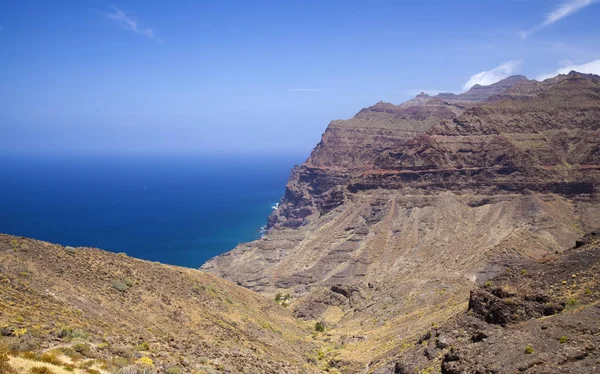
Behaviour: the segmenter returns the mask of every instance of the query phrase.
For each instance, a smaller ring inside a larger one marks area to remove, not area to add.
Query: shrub
[[[125,278],[123,282],[124,282],[126,286],[131,287],[133,287],[134,283],[134,281],[133,280],[129,278]]]
[[[72,346],[72,348],[74,351],[83,355],[85,355],[89,354],[90,350],[90,345],[85,343],[77,343]]]
[[[323,322],[319,321],[315,323],[315,328],[314,326],[315,331],[320,332],[324,332],[325,330],[325,324]]]
[[[27,352],[23,352],[19,355],[23,358],[30,360],[38,360],[38,356],[36,353],[29,351],[25,351]]]
[[[167,368],[166,373],[169,374],[180,374],[181,372],[181,370],[177,367],[172,367],[168,369]]]
[[[95,369],[88,368],[86,371],[88,374],[101,374],[101,372]]]
[[[147,357],[142,357],[136,361],[136,364],[143,366],[152,367],[154,366],[153,361],[151,358]]]
[[[579,306],[579,302],[573,297],[572,297],[568,299],[565,306],[565,310],[569,310],[577,308]]]
[[[29,373],[34,374],[55,374],[55,372],[45,366],[35,366],[37,367],[32,367],[29,371]]]
[[[113,281],[112,287],[121,292],[123,292],[129,289],[129,287],[126,283],[119,281],[115,281],[114,283]]]
[[[531,344],[528,344],[525,348],[525,353],[528,354],[532,354],[534,351],[534,349]]]
[[[70,255],[74,255],[75,253],[75,248],[70,246],[66,246],[65,249],[66,252]]]
[[[58,337],[62,339],[62,338],[67,339],[83,339],[87,338],[88,334],[86,333],[81,329],[80,328],[64,327],[58,333]]]
[[[585,291],[585,295],[591,295],[592,293],[591,289],[586,289]]]
[[[5,326],[0,326],[0,336],[9,336],[13,335],[14,329],[14,328],[4,325]]]
[[[25,335],[27,333],[27,329],[25,328],[19,328],[21,329],[16,329],[13,331],[13,335],[19,337]]]
[[[567,342],[568,341],[568,337],[566,336],[561,336],[559,340],[560,343],[563,344]]]
[[[46,352],[41,355],[39,359],[40,361],[48,363],[59,366],[63,364],[63,362],[58,359],[54,353],[50,352]]]
[[[148,351],[150,348],[149,343],[145,342],[142,343],[136,346],[136,350],[141,351]]]

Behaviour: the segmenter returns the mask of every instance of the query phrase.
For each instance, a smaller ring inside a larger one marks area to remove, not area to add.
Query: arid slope
[[[109,373],[133,365],[143,357],[151,358],[155,370],[186,373],[211,372],[218,370],[243,373],[306,372],[313,371],[305,357],[315,348],[309,336],[310,329],[295,320],[290,311],[259,295],[202,271],[150,262],[92,248],[74,248],[0,234],[0,326],[3,330],[0,345],[6,345],[18,354],[32,354],[61,349],[73,353],[72,347],[79,347],[84,354],[79,363],[91,359],[97,361],[96,366]]]

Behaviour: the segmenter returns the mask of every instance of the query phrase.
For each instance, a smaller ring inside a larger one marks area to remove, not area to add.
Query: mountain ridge
[[[258,241],[243,244],[203,265],[204,269],[271,297],[277,292],[290,293],[294,298],[292,308],[300,319],[329,321],[339,340],[357,328],[370,337],[360,356],[342,355],[345,369],[352,373],[370,357],[380,361],[403,344],[401,338],[429,323],[441,323],[465,307],[470,290],[496,274],[488,265],[500,258],[542,260],[547,254],[566,251],[582,233],[600,226],[597,191],[600,180],[599,156],[600,132],[600,77],[573,73],[538,82],[516,77],[481,102],[456,104],[420,97],[416,103],[407,106],[379,103],[364,109],[348,121],[332,121],[306,162],[293,170],[278,208],[269,218],[268,234]],[[403,316],[422,312],[424,307],[428,314],[419,322],[403,320]]]

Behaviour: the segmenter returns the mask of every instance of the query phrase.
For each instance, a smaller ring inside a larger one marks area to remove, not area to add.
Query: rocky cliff
[[[418,97],[402,105],[379,103],[363,110],[348,121],[332,121],[307,161],[293,171],[278,210],[269,218],[269,235],[209,261],[203,268],[266,295],[287,291],[295,297],[292,306],[298,318],[324,320],[333,328],[331,341],[358,332],[368,337],[368,343],[350,345],[337,359],[348,372],[386,356],[427,325],[444,321],[466,308],[470,290],[500,270],[492,265],[497,258],[540,259],[568,248],[582,233],[600,225],[597,192],[600,176],[600,77],[573,73],[540,82],[514,77],[488,88],[476,87],[463,96]]]

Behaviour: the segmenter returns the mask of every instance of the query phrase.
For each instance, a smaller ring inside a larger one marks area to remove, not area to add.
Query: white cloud
[[[564,18],[575,13],[580,10],[598,1],[599,0],[567,0],[561,4],[554,10],[548,14],[543,22],[537,25],[526,31],[521,32],[520,35],[522,39],[526,39],[529,35]]]
[[[581,73],[590,74],[595,74],[600,75],[600,59],[586,63],[566,66],[559,69],[553,73],[541,75],[536,78],[536,80],[541,81],[555,76],[561,74],[567,74],[571,71],[576,71]]]
[[[289,88],[285,90],[289,92],[315,92],[319,90],[315,88]]]
[[[111,19],[115,21],[124,28],[134,32],[147,38],[156,41],[161,44],[164,44],[164,41],[160,38],[156,36],[154,30],[150,28],[141,27],[136,19],[128,15],[120,9],[116,7],[111,7],[114,11],[111,13],[107,13],[107,16]]]
[[[469,90],[472,86],[476,84],[483,85],[489,85],[508,77],[516,72],[521,66],[523,62],[522,60],[512,60],[503,63],[496,67],[495,68],[472,75],[468,81],[463,85],[463,90],[465,91]]]

